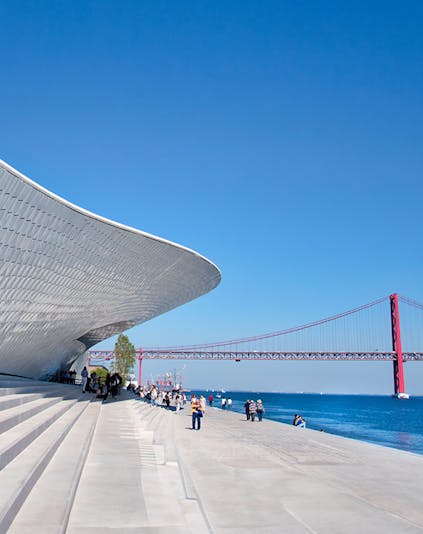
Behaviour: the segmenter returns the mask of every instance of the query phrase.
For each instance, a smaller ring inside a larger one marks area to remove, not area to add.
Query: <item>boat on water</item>
[[[393,397],[399,399],[409,399],[410,397],[410,395],[404,392],[399,392],[401,393],[394,394]]]

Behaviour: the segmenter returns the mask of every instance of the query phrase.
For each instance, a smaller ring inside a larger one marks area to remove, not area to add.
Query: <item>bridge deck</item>
[[[221,350],[144,350],[141,354],[139,350],[137,357],[142,360],[160,359],[169,360],[233,360],[237,361],[246,360],[320,360],[324,361],[328,360],[339,361],[392,361],[396,360],[396,353],[391,351],[384,352],[364,351],[275,351],[249,350],[251,351]],[[93,365],[104,360],[109,361],[114,359],[114,351],[106,351],[89,351],[89,363]],[[402,352],[403,361],[423,361],[423,352]]]

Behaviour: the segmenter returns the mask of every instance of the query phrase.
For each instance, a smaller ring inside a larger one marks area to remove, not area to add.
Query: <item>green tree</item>
[[[130,342],[128,337],[121,333],[118,337],[114,350],[115,354],[115,359],[112,368],[114,372],[118,372],[124,381],[133,371],[136,359],[136,353],[134,345]]]
[[[103,367],[98,367],[92,370],[94,371],[91,372],[95,372],[97,377],[99,377],[103,380],[105,379],[108,371]]]

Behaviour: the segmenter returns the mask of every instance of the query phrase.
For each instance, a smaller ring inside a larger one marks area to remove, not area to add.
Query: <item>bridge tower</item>
[[[137,352],[138,354],[138,386],[141,387],[142,385],[142,361],[143,359],[142,354],[142,350],[140,347]]]
[[[401,337],[398,295],[397,293],[390,295],[391,321],[392,343],[393,350],[395,354],[395,358],[393,362],[394,384],[394,396],[399,399],[408,399],[409,395],[405,393],[404,378],[403,361]]]

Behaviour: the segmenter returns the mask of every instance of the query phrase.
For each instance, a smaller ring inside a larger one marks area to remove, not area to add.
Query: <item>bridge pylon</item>
[[[395,294],[390,295],[391,322],[392,342],[392,347],[395,354],[395,357],[393,361],[394,387],[394,396],[399,399],[408,399],[409,395],[405,392],[403,360],[400,325],[398,294]]]
[[[138,386],[141,387],[142,385],[142,365],[143,357],[142,348],[140,348],[135,352],[137,352],[138,366]]]

